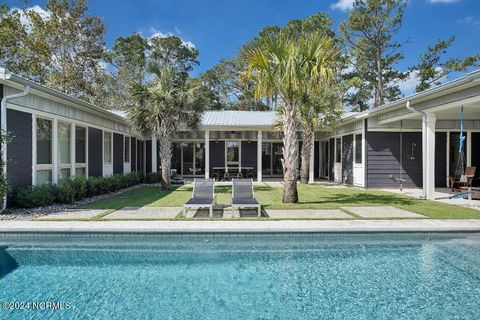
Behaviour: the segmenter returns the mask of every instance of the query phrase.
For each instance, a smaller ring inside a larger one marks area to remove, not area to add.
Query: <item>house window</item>
[[[124,161],[125,163],[129,163],[130,161],[130,137],[125,137],[124,140]]]
[[[71,171],[70,173],[71,161],[71,151],[70,153],[71,144],[70,140],[71,136],[71,125],[67,123],[59,122],[58,125],[58,161],[59,165],[58,178],[58,182],[64,181],[70,177]]]
[[[336,150],[335,157],[336,157],[335,161],[338,163],[342,162],[341,161],[342,146],[341,145],[341,138],[336,138],[335,140],[336,146]]]
[[[237,141],[227,141],[226,146],[227,151],[226,154],[227,166],[239,166],[240,150],[240,143]]]
[[[360,164],[362,163],[362,135],[360,134],[356,135],[355,136],[355,163]]]
[[[52,159],[52,121],[47,119],[37,118],[36,121],[36,184],[46,184],[52,182],[52,172],[53,168]]]
[[[111,164],[112,162],[112,134],[109,132],[104,132],[104,141],[103,146],[104,160],[104,164]]]
[[[84,127],[75,126],[75,176],[86,176],[86,164],[87,142],[87,129]]]

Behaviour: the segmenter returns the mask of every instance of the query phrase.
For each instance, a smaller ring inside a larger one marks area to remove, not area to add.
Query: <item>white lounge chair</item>
[[[186,217],[187,210],[190,208],[196,208],[194,209],[203,208],[209,208],[209,217],[213,217],[213,208],[215,204],[214,183],[214,179],[194,179],[193,189],[192,196],[184,205],[184,216]]]
[[[232,184],[233,188],[232,193],[232,208],[257,208],[258,217],[261,217],[261,206],[255,198],[254,194],[253,181],[252,179],[232,179]]]

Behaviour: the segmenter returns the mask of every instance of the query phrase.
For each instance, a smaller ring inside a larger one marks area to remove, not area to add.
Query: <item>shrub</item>
[[[71,181],[75,192],[75,200],[79,200],[84,199],[87,195],[87,180],[85,177],[81,176],[76,176],[78,177],[74,177]]]
[[[69,179],[59,184],[55,187],[53,187],[55,192],[55,202],[65,204],[69,204],[74,202],[75,198],[75,188],[73,182]]]
[[[102,193],[102,180],[105,178],[99,177],[90,177],[87,181],[87,196],[89,196],[89,197],[98,195]]]
[[[18,191],[14,197],[14,202],[16,206],[23,208],[30,208],[46,206],[51,205],[55,202],[56,198],[56,194],[55,187],[51,185],[42,185],[38,186],[34,186],[25,188]]]
[[[153,173],[148,173],[145,178],[145,182],[149,184],[152,184],[161,182],[161,174],[159,173],[155,173],[151,172]]]

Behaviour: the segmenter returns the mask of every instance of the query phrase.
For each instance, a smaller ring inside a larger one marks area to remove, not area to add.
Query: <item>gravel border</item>
[[[87,198],[77,201],[72,204],[54,204],[50,206],[33,208],[8,208],[0,214],[0,221],[9,220],[13,220],[26,221],[30,220],[51,214],[55,213],[59,213],[64,211],[68,209],[74,209],[81,205],[83,205],[97,201],[109,198],[128,191],[136,189],[140,187],[149,186],[154,186],[161,187],[161,183],[155,184],[147,184],[143,183],[131,187],[125,188],[113,193],[105,194]]]

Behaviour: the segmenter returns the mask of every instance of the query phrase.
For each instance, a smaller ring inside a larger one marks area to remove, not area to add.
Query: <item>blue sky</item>
[[[273,24],[282,25],[292,19],[302,19],[320,11],[329,13],[337,25],[346,18],[349,6],[354,0],[179,0],[150,0],[136,1],[114,0],[89,0],[90,14],[103,16],[107,29],[106,40],[109,47],[118,36],[126,36],[134,32],[139,32],[148,37],[154,33],[175,34],[192,43],[200,52],[200,66],[194,70],[195,75],[215,65],[221,58],[233,56],[239,47],[258,33],[262,27]],[[400,63],[399,69],[404,70],[418,61],[418,54],[424,51],[427,45],[440,38],[446,38],[456,34],[457,40],[448,55],[461,57],[480,53],[480,0],[409,0],[406,12],[404,24],[398,36],[399,41],[409,41],[404,47],[405,60]],[[39,5],[44,8],[45,1],[35,1],[29,0],[27,6]],[[23,6],[23,1],[9,1],[11,6]],[[409,90],[409,84],[405,83],[405,91]]]

